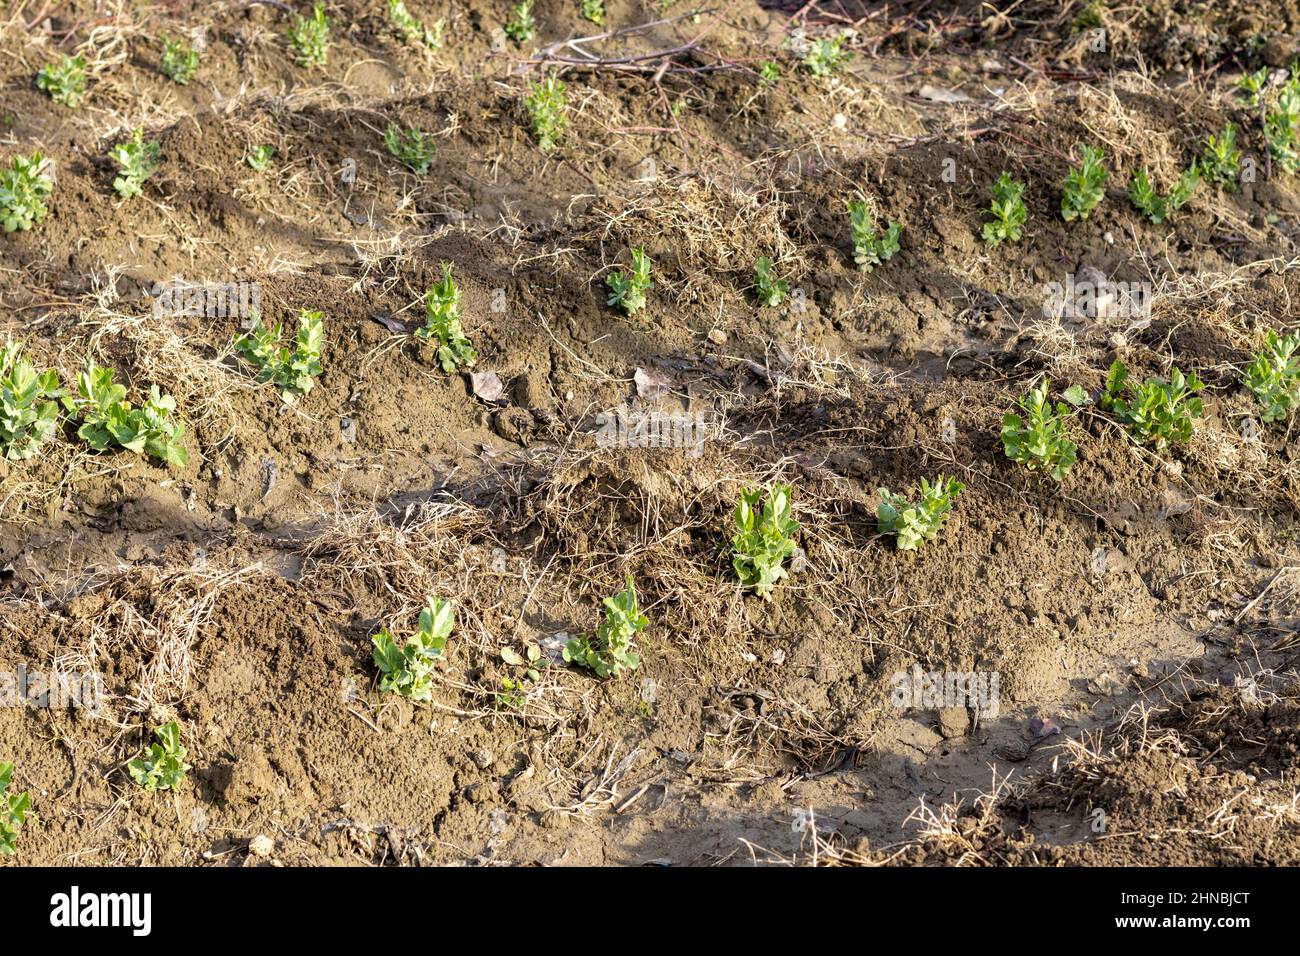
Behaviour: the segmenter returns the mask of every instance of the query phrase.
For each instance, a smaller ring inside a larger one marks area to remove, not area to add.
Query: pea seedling
[[[1079,165],[1071,168],[1065,177],[1061,202],[1061,211],[1063,219],[1068,222],[1078,218],[1086,218],[1104,197],[1104,188],[1109,176],[1104,166],[1104,151],[1083,144],[1080,148],[1081,161]]]
[[[16,842],[20,831],[30,816],[30,795],[27,791],[20,794],[8,794],[7,792],[12,780],[13,766],[12,762],[0,762],[0,855],[15,855],[17,851]]]
[[[603,0],[580,0],[580,5],[581,15],[587,20],[595,25],[600,26],[604,24],[605,12]]]
[[[921,501],[915,505],[903,496],[884,488],[879,489],[882,500],[877,510],[877,531],[883,534],[895,534],[896,550],[917,550],[923,543],[934,539],[946,521],[954,500],[965,488],[961,482],[941,475],[932,483],[923,478],[920,482]]]
[[[267,171],[271,166],[275,152],[272,146],[263,144],[253,147],[244,158],[250,168],[259,173]]]
[[[744,490],[733,516],[737,531],[732,540],[733,567],[743,587],[753,587],[758,595],[768,601],[776,583],[788,574],[783,562],[793,554],[796,546],[794,538],[800,526],[791,516],[791,490],[788,485],[774,484],[765,494],[762,489]]]
[[[136,408],[126,401],[126,387],[114,382],[115,370],[97,366],[92,359],[88,359],[85,369],[77,375],[77,397],[73,403],[80,409],[81,424],[76,434],[98,452],[115,446],[159,459],[169,465],[186,466],[189,453],[178,444],[185,431],[184,425],[170,420],[176,406],[172,396],[161,393],[157,385],[151,385],[149,398],[143,406]]]
[[[1245,375],[1244,382],[1263,407],[1261,417],[1264,422],[1284,420],[1300,401],[1300,333],[1281,337],[1272,329],[1266,333],[1266,347],[1256,354]]]
[[[1294,80],[1288,82],[1279,93],[1274,108],[1265,115],[1265,135],[1272,157],[1285,172],[1294,173],[1300,168],[1300,89]]]
[[[611,289],[606,304],[623,308],[626,314],[630,315],[646,306],[646,292],[652,287],[651,276],[651,260],[645,253],[644,246],[632,249],[632,270],[630,274],[626,274],[621,270],[606,276],[606,284]]]
[[[1194,394],[1205,387],[1193,371],[1186,376],[1177,368],[1173,368],[1169,381],[1154,377],[1141,384],[1135,384],[1129,380],[1126,366],[1118,359],[1112,364],[1100,402],[1101,407],[1114,415],[1136,440],[1162,447],[1175,442],[1185,442],[1191,437],[1194,419],[1203,416],[1203,401]]]
[[[442,263],[443,279],[428,290],[425,297],[426,313],[426,324],[415,332],[417,337],[436,345],[436,357],[444,373],[451,373],[463,366],[473,366],[477,360],[477,353],[462,328],[460,313],[461,292],[452,278],[450,264]]]
[[[198,51],[191,48],[189,44],[182,40],[164,39],[164,51],[159,64],[159,71],[179,85],[187,85],[197,72],[200,61],[200,55]]]
[[[390,16],[407,43],[422,44],[431,49],[441,49],[446,22],[442,17],[433,23],[433,27],[427,27],[406,9],[404,0],[389,0]]]
[[[85,92],[85,58],[78,56],[65,55],[58,63],[46,65],[37,73],[36,83],[38,88],[47,93],[56,103],[71,108],[76,108]]]
[[[9,169],[0,171],[0,226],[5,232],[24,231],[45,218],[48,212],[45,201],[53,192],[53,180],[44,172],[48,163],[38,151],[29,156],[14,155]]]
[[[853,54],[841,49],[848,36],[845,32],[834,37],[820,38],[810,42],[803,58],[804,65],[814,77],[824,77],[832,75],[847,61],[852,59]]]
[[[1134,206],[1154,224],[1163,224],[1172,213],[1182,207],[1192,195],[1200,182],[1200,173],[1195,165],[1182,172],[1178,181],[1167,196],[1160,196],[1151,183],[1146,170],[1140,168],[1134,171],[1130,185],[1129,197]]]
[[[311,391],[323,369],[320,359],[323,340],[323,312],[303,309],[300,313],[293,350],[279,344],[283,329],[281,322],[268,329],[258,315],[251,330],[236,337],[232,343],[235,350],[258,369],[258,380],[263,383],[270,382],[278,388],[283,402],[290,404]]]
[[[1004,241],[1016,242],[1021,239],[1023,226],[1027,219],[1027,210],[1023,200],[1025,184],[1013,180],[1008,172],[1003,171],[991,188],[991,199],[990,212],[995,217],[993,221],[984,223],[982,232],[985,243],[994,247]]]
[[[605,616],[595,634],[572,638],[564,647],[562,656],[565,661],[593,671],[598,678],[618,677],[623,670],[637,670],[641,660],[633,644],[636,635],[648,626],[648,619],[639,609],[632,578],[627,576],[625,591],[603,600]]]
[[[1236,144],[1236,125],[1228,122],[1219,136],[1210,133],[1196,168],[1209,184],[1222,186],[1228,193],[1236,190],[1241,153]]]
[[[443,658],[447,642],[454,626],[454,608],[453,603],[433,596],[420,612],[418,630],[404,645],[398,646],[390,630],[383,628],[372,637],[372,658],[382,675],[380,683],[380,691],[395,693],[417,702],[428,702],[432,695],[432,679],[436,663]]]
[[[1030,471],[1048,474],[1057,481],[1062,480],[1076,461],[1077,445],[1068,438],[1069,407],[1063,402],[1057,402],[1054,408],[1048,397],[1049,383],[1044,381],[1016,403],[1025,416],[1010,411],[1004,416],[1000,437],[1007,457],[1026,466]],[[1080,400],[1087,400],[1080,393]]]
[[[155,732],[158,742],[154,743],[146,756],[129,762],[128,770],[133,780],[146,791],[175,790],[192,766],[184,761],[188,751],[180,744],[180,728],[175,720],[156,728]]]
[[[536,24],[532,14],[533,0],[524,0],[512,8],[513,17],[504,28],[506,35],[518,45],[532,40],[536,31]]]
[[[329,19],[325,13],[324,4],[317,3],[313,7],[310,19],[296,14],[289,30],[289,40],[291,57],[297,65],[306,68],[326,65],[330,35]]]
[[[26,460],[36,455],[45,441],[53,434],[59,418],[59,405],[67,396],[59,386],[57,373],[51,369],[39,374],[31,362],[22,356],[20,344],[8,339],[0,353],[0,451],[7,460]]]
[[[788,281],[774,276],[772,272],[772,263],[769,257],[764,256],[757,260],[754,267],[756,292],[761,303],[768,306],[778,306],[789,295],[790,287]]]
[[[385,145],[391,154],[416,174],[422,175],[428,172],[436,152],[436,145],[431,134],[425,133],[417,128],[413,128],[403,131],[395,125],[390,123],[384,135]]]
[[[120,173],[114,180],[113,187],[123,199],[129,199],[141,194],[143,183],[157,170],[160,154],[160,144],[155,141],[144,142],[142,129],[136,128],[132,139],[114,147],[110,155],[119,168]]]
[[[878,237],[872,215],[865,201],[857,200],[848,202],[851,239],[854,250],[854,261],[860,269],[871,271],[877,266],[893,257],[900,249],[899,241],[902,227],[898,222],[890,222],[883,236]]]
[[[530,116],[534,135],[542,152],[548,152],[556,147],[566,125],[566,85],[554,75],[548,75],[543,81],[532,84],[529,94],[525,97],[525,104]]]

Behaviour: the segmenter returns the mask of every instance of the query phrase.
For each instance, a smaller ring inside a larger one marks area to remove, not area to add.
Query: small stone
[[[274,851],[274,841],[270,838],[264,835],[258,835],[249,842],[248,848],[251,855],[263,858],[268,856]]]
[[[728,336],[724,330],[717,328],[713,328],[708,334],[709,341],[717,345],[722,345],[727,342]]]

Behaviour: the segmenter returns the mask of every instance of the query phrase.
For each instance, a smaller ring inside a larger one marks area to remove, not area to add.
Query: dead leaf
[[[972,98],[962,92],[926,84],[922,86],[918,92],[920,98],[939,103],[956,103],[969,102]]]
[[[470,377],[472,389],[475,395],[484,401],[493,402],[499,400],[504,392],[503,383],[496,372],[486,372],[472,373]]]
[[[1049,716],[1045,718],[1032,718],[1029,722],[1029,729],[1036,739],[1042,739],[1048,736],[1061,733],[1061,728],[1054,716]]]
[[[387,313],[371,313],[370,318],[380,323],[391,332],[400,334],[406,332],[406,328],[404,324]]]
[[[649,371],[639,367],[635,369],[634,379],[638,395],[643,398],[657,398],[669,393],[672,388],[672,380],[665,374],[658,371]]]

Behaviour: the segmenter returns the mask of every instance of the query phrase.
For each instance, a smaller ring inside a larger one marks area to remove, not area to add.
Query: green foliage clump
[[[315,378],[322,374],[321,354],[323,342],[323,312],[303,309],[300,313],[293,349],[279,344],[283,329],[281,322],[269,327],[265,326],[260,316],[256,317],[252,330],[235,337],[232,344],[235,350],[258,369],[258,380],[263,383],[272,382],[280,391],[282,401],[288,404],[309,393],[315,385]]]
[[[323,4],[318,3],[313,6],[311,18],[296,15],[289,29],[289,40],[291,57],[297,65],[306,68],[326,65],[330,35],[330,22]]]
[[[15,155],[8,170],[0,170],[0,227],[7,233],[27,230],[47,217],[48,211],[45,201],[53,192],[53,180],[44,172],[48,163],[38,150],[29,156]]]
[[[844,32],[833,37],[820,38],[810,42],[803,58],[804,65],[814,77],[824,77],[832,75],[846,62],[852,59],[853,53],[843,50],[843,45],[848,37]]]
[[[460,313],[461,292],[452,278],[450,264],[442,263],[443,279],[432,286],[425,296],[426,324],[415,332],[417,337],[436,345],[436,357],[444,373],[451,373],[463,366],[473,366],[477,360],[477,353],[462,328]]]
[[[996,246],[1003,241],[1016,242],[1021,239],[1023,226],[1027,219],[1027,211],[1023,198],[1025,183],[1012,180],[1010,173],[1003,171],[991,189],[991,200],[990,211],[994,217],[993,221],[983,223],[983,238],[986,244]]]
[[[1265,135],[1272,158],[1285,172],[1294,173],[1300,168],[1300,82],[1294,77],[1281,88],[1272,108],[1265,114],[1264,125]]]
[[[443,658],[447,642],[454,625],[454,607],[451,602],[433,596],[419,615],[418,631],[404,644],[398,647],[390,630],[383,628],[372,637],[372,658],[382,674],[380,685],[381,691],[395,693],[415,701],[424,702],[430,700],[432,695],[432,679],[436,663]]]
[[[506,25],[504,29],[507,36],[517,44],[521,44],[532,40],[536,33],[536,23],[532,13],[533,4],[532,0],[524,0],[512,8],[512,18]]]
[[[621,270],[606,276],[606,284],[611,289],[606,304],[623,308],[626,314],[630,315],[646,306],[646,294],[652,286],[651,277],[651,268],[652,264],[643,247],[636,247],[631,252],[633,262],[631,274],[626,274]]]
[[[525,106],[530,116],[534,135],[542,152],[549,152],[557,146],[566,124],[566,85],[552,74],[540,82],[534,83],[525,99]]]
[[[275,152],[274,147],[264,144],[253,147],[245,157],[246,164],[255,171],[261,173],[270,168]]]
[[[872,271],[874,267],[892,258],[900,250],[901,225],[897,222],[889,222],[884,234],[877,236],[876,227],[871,213],[865,201],[857,200],[848,203],[850,218],[850,231],[856,265],[861,269]]]
[[[628,576],[625,591],[603,600],[605,615],[595,634],[572,638],[563,649],[563,660],[591,670],[600,678],[618,677],[623,670],[636,670],[642,661],[633,644],[636,635],[648,626],[648,619],[639,609],[632,578]]]
[[[1067,222],[1079,218],[1086,218],[1104,197],[1104,188],[1108,178],[1108,173],[1104,166],[1104,151],[1083,144],[1080,148],[1081,161],[1079,165],[1071,168],[1064,181],[1061,203],[1062,218]]]
[[[896,550],[916,550],[925,542],[934,539],[946,521],[955,498],[966,487],[954,478],[946,478],[941,475],[932,483],[923,478],[920,482],[921,501],[914,504],[901,494],[896,494],[885,488],[879,488],[882,501],[877,510],[877,531],[883,534],[895,534]]]
[[[775,276],[772,271],[772,260],[765,256],[759,258],[755,263],[754,269],[757,295],[760,301],[766,306],[778,306],[789,295],[790,287],[788,281]]]
[[[389,123],[384,135],[384,142],[389,152],[414,173],[421,175],[427,174],[436,153],[436,146],[433,135],[414,128],[403,131],[397,125]]]
[[[126,400],[126,388],[113,382],[115,371],[111,368],[99,367],[89,358],[85,368],[77,377],[77,397],[74,403],[79,409],[81,424],[76,434],[98,452],[115,446],[159,459],[169,465],[186,466],[189,453],[178,444],[185,431],[184,426],[170,418],[177,408],[172,396],[161,393],[157,385],[152,385],[149,398],[143,406],[135,407]]]
[[[160,72],[179,85],[187,85],[197,72],[200,62],[200,53],[183,40],[173,40],[164,38],[164,51],[159,64]]]
[[[765,493],[760,489],[744,491],[733,515],[737,531],[732,540],[733,567],[743,587],[753,587],[758,595],[768,601],[776,583],[788,574],[783,562],[795,552],[794,536],[801,526],[791,517],[791,489],[788,485],[775,484]]]
[[[86,81],[84,57],[65,55],[58,63],[45,65],[38,73],[36,80],[38,88],[47,93],[55,102],[70,108],[76,108],[84,94]]]
[[[1229,192],[1235,191],[1242,153],[1236,144],[1236,125],[1228,122],[1221,133],[1209,135],[1199,160],[1195,167],[1206,181],[1213,185],[1219,185]]]
[[[1125,363],[1117,359],[1112,365],[1100,401],[1101,407],[1114,415],[1136,440],[1162,447],[1175,442],[1186,442],[1191,437],[1194,419],[1203,416],[1203,401],[1194,394],[1205,386],[1193,371],[1186,376],[1175,367],[1168,382],[1155,376],[1140,384],[1130,381]]]
[[[185,760],[188,751],[180,744],[180,728],[175,720],[156,728],[155,732],[158,742],[154,743],[146,756],[129,762],[128,770],[133,780],[146,791],[174,790],[192,767]]]
[[[1244,382],[1263,407],[1261,417],[1264,422],[1284,420],[1300,401],[1300,334],[1280,336],[1272,329],[1266,333],[1266,347],[1256,354],[1245,375]]]
[[[427,27],[407,9],[403,0],[389,0],[390,17],[407,43],[422,44],[431,49],[440,49],[443,44],[443,35],[446,24],[445,19],[441,18],[434,22],[433,27]]]
[[[605,16],[605,10],[603,0],[580,0],[580,8],[582,16],[587,20],[595,25],[600,26],[604,24]]]
[[[7,794],[8,789],[12,780],[13,766],[12,762],[0,762],[0,855],[15,855],[17,851],[16,843],[20,831],[30,816],[30,795],[27,791],[20,794]]]
[[[143,130],[137,127],[131,140],[114,147],[110,154],[120,171],[113,183],[114,188],[123,199],[129,199],[141,194],[143,183],[157,170],[161,149],[157,141],[143,141]]]
[[[1013,412],[1004,415],[1000,437],[1007,457],[1026,466],[1030,471],[1048,474],[1057,481],[1062,480],[1076,461],[1077,445],[1067,437],[1070,409],[1064,402],[1057,402],[1054,407],[1048,396],[1050,384],[1045,380],[1018,400],[1017,404],[1023,415]]]
[[[1146,169],[1137,169],[1133,174],[1129,191],[1129,197],[1134,206],[1154,224],[1160,224],[1166,221],[1172,213],[1182,207],[1194,192],[1200,181],[1200,175],[1196,166],[1183,171],[1177,183],[1167,196],[1160,196],[1150,181]]]
[[[53,434],[59,420],[59,406],[67,394],[59,385],[57,373],[52,370],[38,373],[33,364],[21,355],[21,345],[8,339],[0,355],[0,451],[7,460],[26,460],[36,455],[45,441]]]

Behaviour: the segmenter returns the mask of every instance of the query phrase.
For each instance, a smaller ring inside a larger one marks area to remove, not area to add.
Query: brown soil
[[[665,74],[569,69],[569,131],[549,157],[535,146],[521,101],[536,74],[524,49],[493,37],[510,15],[508,0],[451,3],[444,49],[426,54],[398,41],[382,0],[332,0],[329,65],[309,72],[287,60],[281,4],[12,3],[0,26],[0,161],[38,147],[58,164],[48,220],[0,240],[0,325],[69,383],[88,353],[115,367],[137,401],[155,382],[178,399],[190,464],[169,470],[129,453],[91,454],[69,425],[38,459],[0,465],[0,668],[104,673],[105,710],[0,709],[0,751],[40,817],[21,836],[18,864],[806,863],[1276,864],[1299,861],[1300,444],[1286,422],[1263,426],[1238,374],[1268,328],[1293,328],[1300,184],[1267,166],[1258,120],[1237,104],[1232,82],[1245,70],[1289,64],[1300,22],[1296,4],[1162,2],[1102,13],[1108,49],[1091,50],[1061,5],[1032,2],[1001,18],[986,4],[739,3],[658,26],[605,49],[637,53],[704,39]],[[1000,417],[1038,377],[1097,389],[1115,357],[1141,376],[1194,367],[1211,388],[1193,441],[1162,453],[1137,445],[1096,409],[1079,417],[1079,462],[1061,486],[1034,479],[1001,454]],[[325,372],[308,398],[286,408],[229,349],[239,318],[156,318],[146,293],[175,274],[196,282],[257,281],[266,318],[291,323],[303,307],[325,311]],[[639,672],[606,683],[554,662],[518,708],[501,708],[502,651],[588,630],[629,573],[650,619]],[[804,562],[767,603],[737,588],[727,551],[738,492],[776,479],[792,483]],[[406,635],[429,594],[455,599],[458,623],[430,705],[379,693],[369,639],[381,625]],[[1128,204],[1123,187],[1140,164],[1165,188],[1228,120],[1260,175],[1233,194],[1205,187],[1167,225],[1152,226]],[[477,399],[466,375],[444,375],[412,331],[442,261],[453,263],[479,365],[506,384],[500,401]],[[875,532],[877,488],[907,489],[943,471],[968,485],[942,535],[912,555]],[[1088,269],[1153,286],[1150,322],[1045,320],[1042,287]],[[599,448],[597,413],[660,405],[726,423],[702,451]],[[913,669],[999,672],[998,714],[893,708],[893,675]],[[175,794],[144,794],[125,771],[160,722],[178,719],[195,770]],[[1056,213],[1067,158],[1080,141],[1104,146],[1112,176],[1106,200],[1087,221],[1065,224]],[[844,203],[859,195],[905,226],[899,256],[869,274],[853,267]],[[1022,243],[990,249],[979,239],[989,185],[1004,168],[1026,183],[1031,216]],[[162,166],[137,200],[118,200],[107,150],[141,124],[162,145]],[[855,60],[831,80],[812,78],[782,45],[790,25],[819,36],[853,23]],[[655,262],[650,307],[630,318],[607,307],[604,277],[640,244]],[[88,96],[76,111],[53,104],[32,82],[41,65],[74,47],[92,62]],[[207,46],[197,80],[180,88],[157,73],[161,39],[203,27]],[[438,134],[431,172],[415,177],[383,149],[389,121]],[[538,45],[597,32],[572,3],[538,2]],[[803,308],[755,306],[751,264],[768,254]],[[691,12],[608,0],[607,30]],[[272,172],[254,174],[243,156],[263,142],[277,149]],[[665,398],[639,396],[638,368],[668,380]],[[754,71],[766,59],[782,64],[780,83],[761,88]],[[934,102],[923,86],[961,93],[962,102]],[[442,5],[407,0],[430,23]]]

